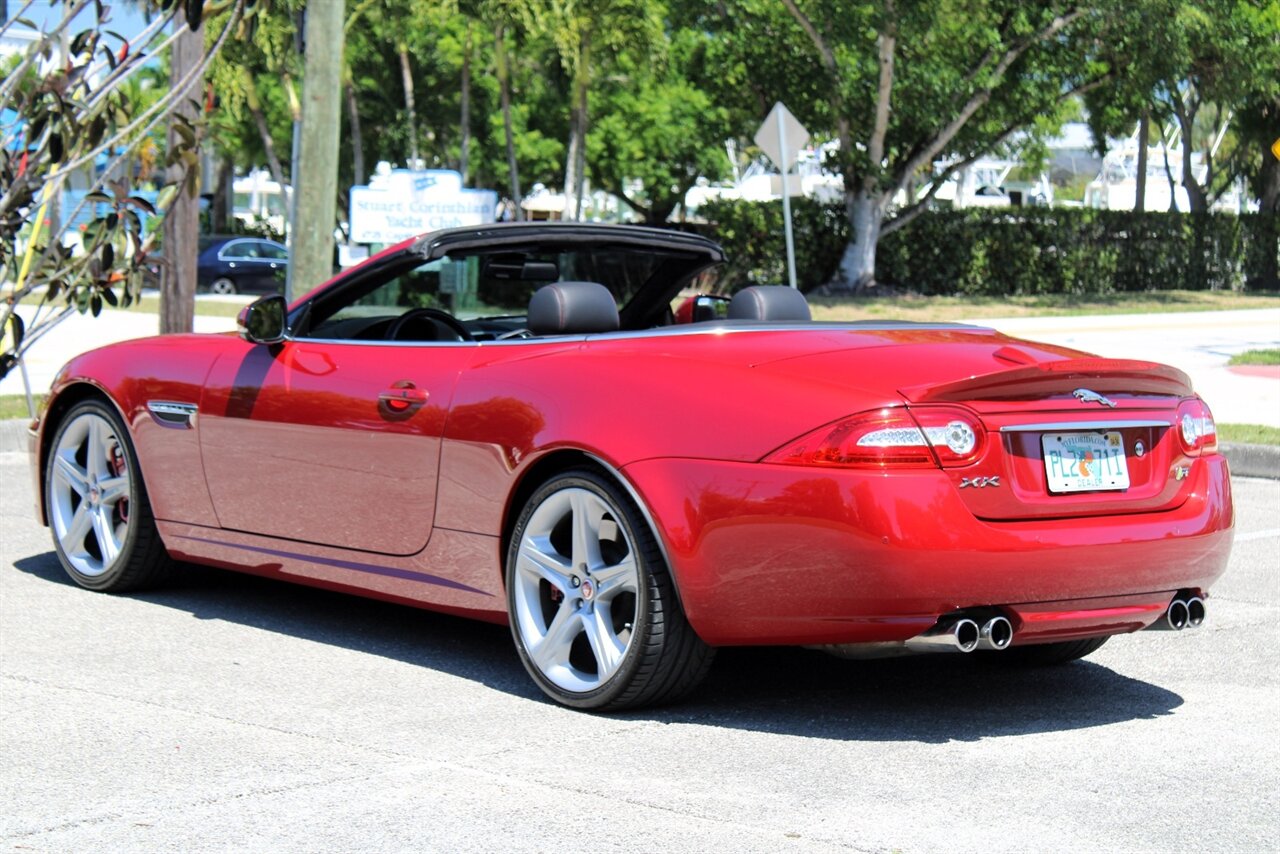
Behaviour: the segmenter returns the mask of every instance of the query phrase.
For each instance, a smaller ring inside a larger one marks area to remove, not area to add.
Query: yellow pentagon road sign
[[[1278,159],[1280,159],[1280,137],[1271,145],[1271,151],[1274,156]]]

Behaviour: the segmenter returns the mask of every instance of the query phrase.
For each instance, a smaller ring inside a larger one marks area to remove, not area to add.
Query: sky
[[[66,5],[60,0],[35,0],[27,10],[23,12],[24,0],[0,0],[6,7],[8,16],[18,17],[19,13],[42,29],[50,26],[60,20]],[[128,37],[140,31],[145,27],[145,17],[137,6],[121,2],[110,3],[104,0],[104,5],[109,6],[111,10],[109,28]],[[91,3],[72,25],[71,33],[92,25],[94,21],[94,10]]]

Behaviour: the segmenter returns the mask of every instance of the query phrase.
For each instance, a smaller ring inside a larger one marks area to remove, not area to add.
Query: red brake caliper
[[[115,477],[122,477],[126,470],[126,463],[120,444],[114,444],[109,456],[109,467]],[[129,510],[128,496],[124,496],[118,501],[115,509],[121,523],[127,523]]]

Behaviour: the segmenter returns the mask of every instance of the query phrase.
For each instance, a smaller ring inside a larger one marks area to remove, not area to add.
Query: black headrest
[[[603,332],[617,330],[620,323],[616,302],[609,290],[600,284],[592,282],[559,282],[544,286],[536,291],[530,301],[527,324],[530,331],[536,334],[559,334]]]
[[[728,309],[728,318],[739,319],[769,321],[811,321],[811,313],[806,299],[799,290],[785,286],[753,286],[741,290],[733,296]]]

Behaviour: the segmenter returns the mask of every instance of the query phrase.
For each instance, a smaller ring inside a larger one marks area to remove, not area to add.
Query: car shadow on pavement
[[[1087,659],[1055,667],[1022,667],[1000,663],[997,653],[965,655],[926,655],[874,660],[844,660],[819,651],[789,648],[722,649],[705,684],[689,701],[660,715],[666,723],[707,723],[757,731],[784,731],[816,738],[862,741],[915,741],[934,743],[1087,728],[1169,715],[1184,702],[1178,694],[1154,684],[1128,677]]]
[[[1168,715],[1184,702],[1178,694],[1086,660],[1050,668],[1007,667],[985,655],[931,655],[867,661],[844,660],[817,651],[792,648],[732,648],[720,650],[707,680],[693,695],[676,705],[610,716],[614,719],[704,725],[837,740],[946,742],[1087,728]],[[184,611],[201,620],[221,620],[417,665],[480,683],[509,695],[549,705],[520,666],[505,627],[229,571],[185,564],[176,583],[166,589],[129,594],[134,599]],[[16,569],[47,581],[74,587],[51,551],[15,561]]]

